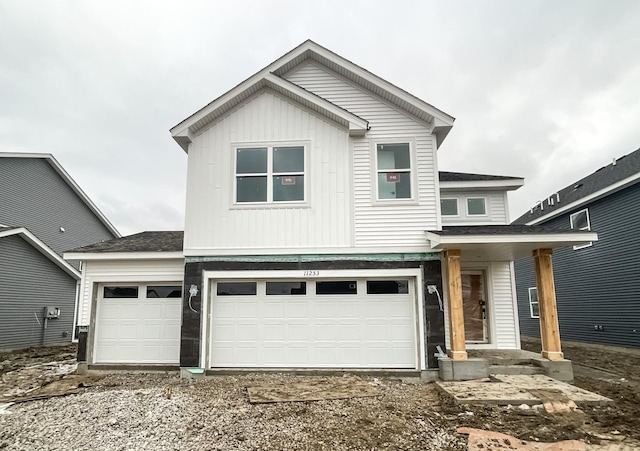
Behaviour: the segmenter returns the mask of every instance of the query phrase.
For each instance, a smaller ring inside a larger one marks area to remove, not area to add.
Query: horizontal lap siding
[[[449,192],[445,190],[441,190],[441,198],[458,198],[458,211],[459,215],[455,217],[447,216],[442,216],[442,221],[443,225],[454,224],[509,224],[509,219],[507,213],[506,203],[507,199],[505,193],[496,191],[495,192],[461,191]],[[472,197],[485,197],[488,216],[468,216],[466,213],[467,206],[466,199]]]
[[[78,325],[89,325],[90,321],[93,296],[94,285],[102,282],[125,283],[134,284],[152,282],[177,282],[182,283],[184,276],[184,259],[175,259],[177,260],[131,261],[86,261],[83,273],[83,288],[80,299],[80,312],[78,320]]]
[[[347,247],[351,243],[350,186],[350,168],[347,131],[342,127],[281,97],[269,90],[264,90],[198,136],[190,149],[189,156],[185,240],[185,250],[214,250],[230,249],[240,253],[258,252],[262,249],[296,249],[302,247]],[[256,142],[267,144],[277,141],[308,141],[305,168],[308,205],[303,207],[263,206],[252,208],[245,205],[238,207],[233,205],[233,188],[235,181],[233,143]]]
[[[20,237],[15,235],[0,238],[0,349],[9,349],[43,345],[44,307],[49,306],[60,308],[61,317],[48,321],[44,345],[58,344],[71,341],[73,326],[76,286],[76,280],[66,273]]]
[[[355,247],[415,246],[424,248],[426,244],[425,231],[437,229],[435,146],[432,135],[426,126],[369,92],[350,83],[328,69],[314,62],[301,65],[285,78],[369,121],[371,129],[364,138],[352,138],[353,163],[354,215]],[[375,204],[375,186],[373,177],[375,170],[372,166],[375,157],[371,147],[377,142],[390,142],[410,139],[416,146],[416,169],[418,175],[416,203],[412,205],[384,206]]]

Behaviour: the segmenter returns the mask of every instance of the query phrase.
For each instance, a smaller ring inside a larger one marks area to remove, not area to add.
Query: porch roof
[[[506,225],[482,225],[478,226],[445,226],[442,231],[427,231],[427,239],[433,250],[440,250],[457,249],[461,250],[461,259],[467,261],[508,261],[532,255],[533,250],[541,248],[553,249],[563,247],[581,245],[598,240],[597,233],[589,231],[559,230],[546,226]]]

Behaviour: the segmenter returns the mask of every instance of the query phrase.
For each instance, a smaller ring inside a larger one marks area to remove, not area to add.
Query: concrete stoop
[[[533,353],[533,356],[513,357],[508,356],[504,357],[492,355],[485,358],[475,357],[464,360],[453,360],[447,357],[439,358],[439,378],[444,381],[461,381],[479,379],[504,375],[545,375],[554,379],[567,382],[573,381],[573,370],[571,361],[567,360],[555,361],[544,359]]]

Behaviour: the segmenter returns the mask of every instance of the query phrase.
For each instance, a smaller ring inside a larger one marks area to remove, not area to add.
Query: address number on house
[[[316,277],[320,276],[320,271],[318,270],[308,270],[303,272],[303,276],[306,277]]]

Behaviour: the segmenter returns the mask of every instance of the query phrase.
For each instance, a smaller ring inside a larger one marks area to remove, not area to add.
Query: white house
[[[310,40],[305,42],[172,128],[172,136],[189,157],[184,241],[180,232],[149,232],[70,251],[65,257],[83,260],[80,324],[88,329],[87,364],[95,369],[115,365],[149,365],[197,368],[210,372],[233,369],[349,369],[425,371],[438,368],[438,347],[449,352],[451,365],[468,364],[466,349],[519,349],[519,336],[513,265],[514,257],[540,250],[539,276],[553,284],[550,260],[551,248],[596,239],[595,233],[554,233],[539,227],[509,226],[507,192],[523,185],[522,178],[439,172],[436,153],[453,126],[454,118]],[[557,335],[553,289],[538,294],[547,307],[546,328]],[[543,356],[551,360],[562,359],[559,339],[543,342]]]

